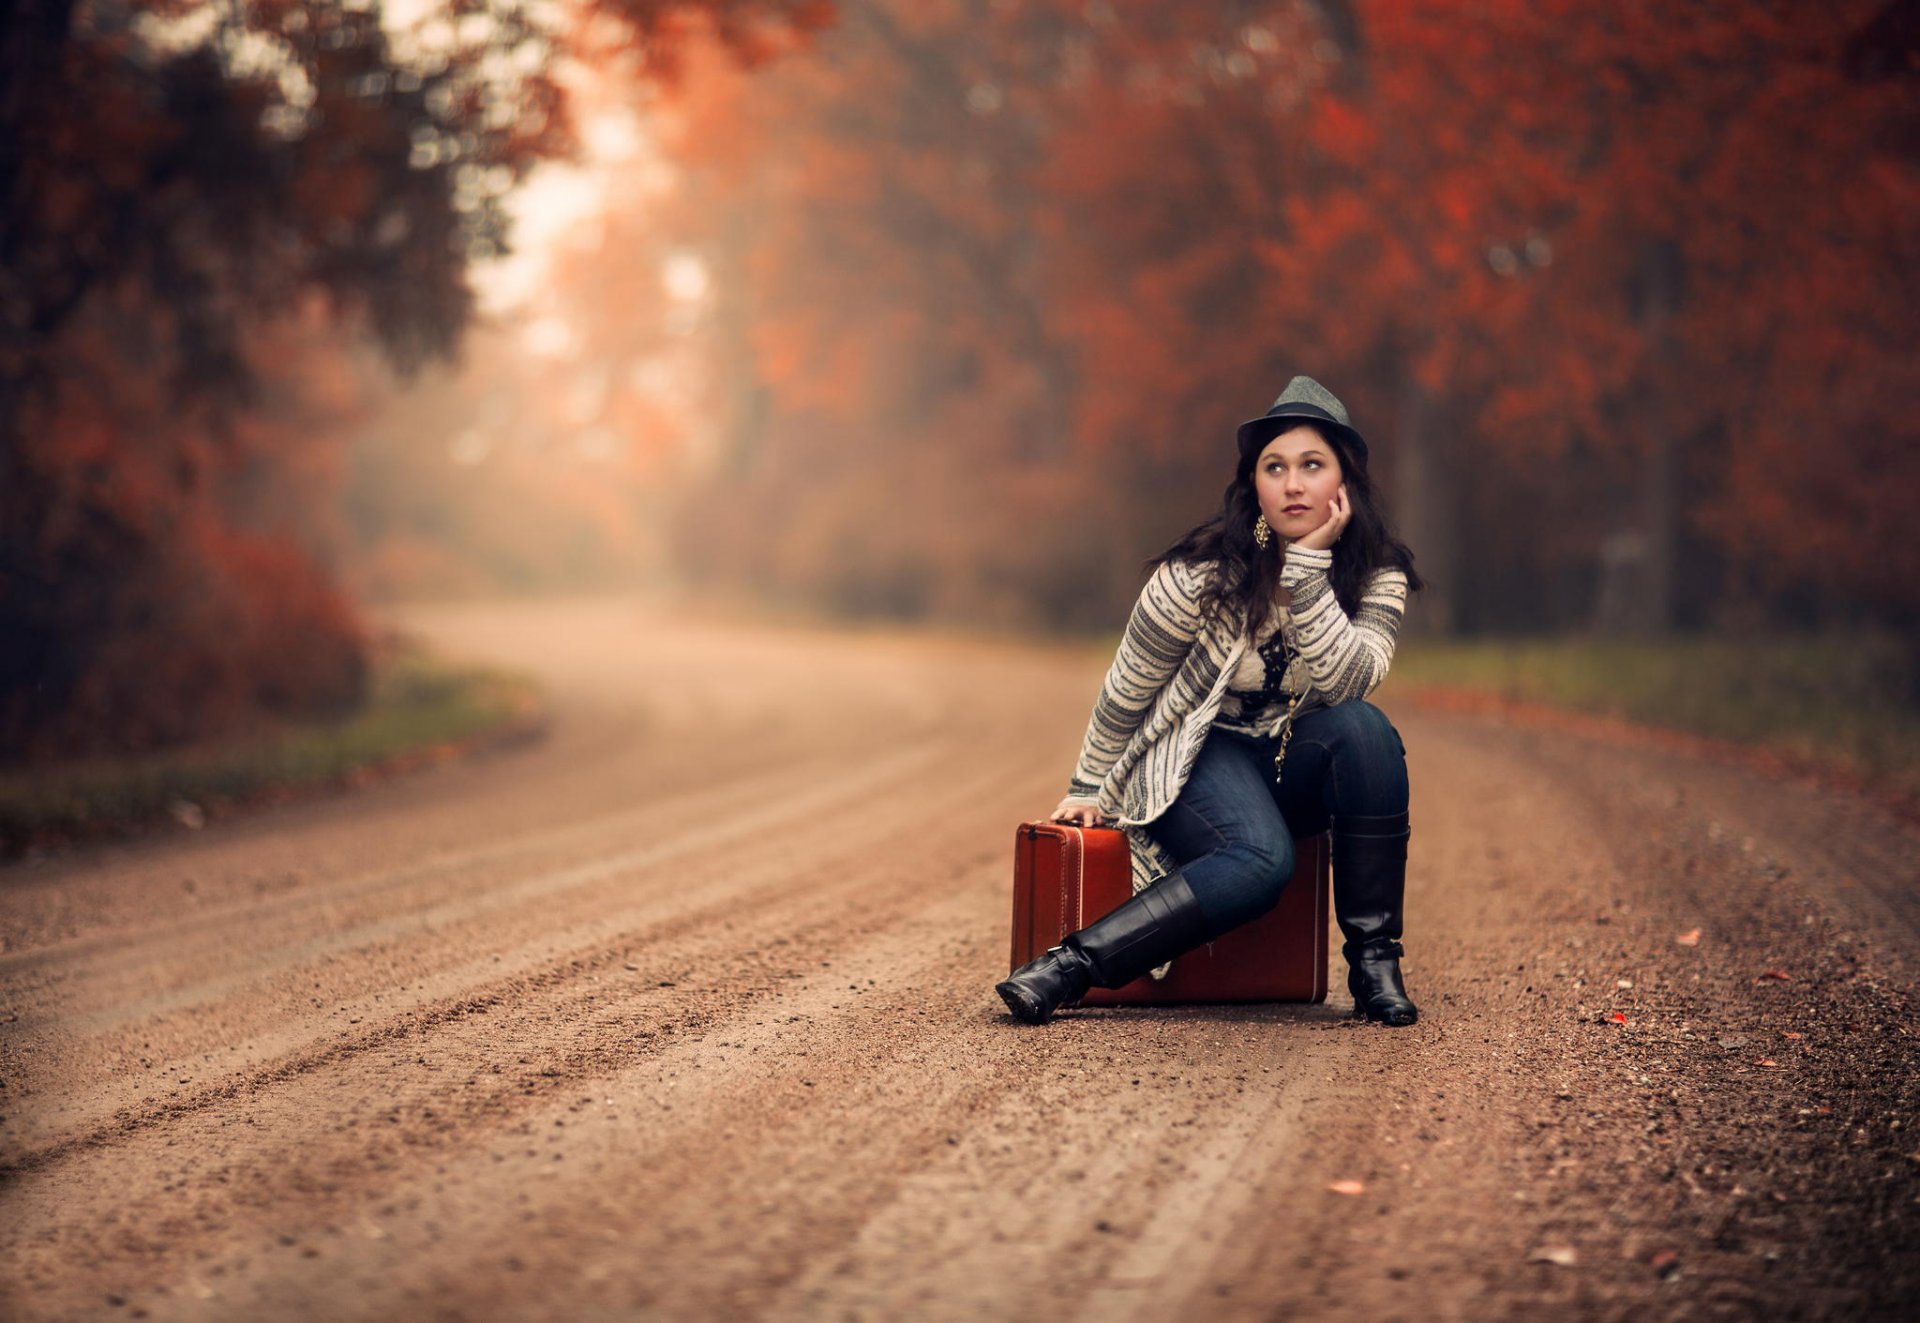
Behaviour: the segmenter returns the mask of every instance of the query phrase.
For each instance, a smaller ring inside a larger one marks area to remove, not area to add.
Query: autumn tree
[[[1454,459],[1502,466],[1513,481],[1477,482],[1455,502],[1483,547],[1464,574],[1478,580],[1481,620],[1505,624],[1498,602],[1527,595],[1508,568],[1537,562],[1529,547],[1581,529],[1598,582],[1598,625],[1645,630],[1722,621],[1787,603],[1789,584],[1823,587],[1826,612],[1902,609],[1919,589],[1911,556],[1882,522],[1911,429],[1896,402],[1911,391],[1906,343],[1914,330],[1911,129],[1915,113],[1911,50],[1862,66],[1876,23],[1909,4],[1800,5],[1596,6],[1562,3],[1487,5],[1467,24],[1451,5],[1407,4],[1368,10],[1354,37],[1365,75],[1315,120],[1321,134],[1349,139],[1338,161],[1342,183],[1371,198],[1376,229],[1417,214],[1416,287],[1361,305],[1391,318],[1383,334],[1413,334],[1410,367],[1418,397],[1438,401],[1477,442]],[[1782,446],[1857,433],[1848,464],[1793,472]],[[1294,245],[1278,257],[1290,277],[1314,270],[1313,256]],[[1545,507],[1550,519],[1513,518],[1515,495]]]
[[[0,638],[0,746],[10,757],[141,746],[220,733],[258,715],[336,709],[356,701],[366,668],[353,613],[294,526],[260,527],[244,513],[266,487],[288,498],[311,472],[291,461],[286,419],[322,426],[320,413],[282,407],[366,338],[400,374],[454,353],[473,312],[468,266],[507,244],[503,198],[536,162],[567,152],[570,132],[552,61],[566,34],[542,28],[531,5],[448,0],[396,41],[377,3],[267,0],[236,7],[186,0],[49,0],[0,10]],[[637,76],[671,76],[675,46],[696,16],[740,57],[757,58],[770,25],[818,26],[826,11],[805,2],[603,0],[580,8],[594,58],[624,58]]]

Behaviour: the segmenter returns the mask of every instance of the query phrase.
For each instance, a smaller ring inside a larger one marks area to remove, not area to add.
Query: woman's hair
[[[1267,619],[1278,582],[1285,544],[1261,549],[1254,540],[1253,529],[1259,510],[1252,472],[1265,445],[1240,461],[1218,511],[1147,562],[1149,570],[1170,561],[1215,562],[1217,569],[1199,601],[1204,615],[1226,606],[1244,613],[1250,633],[1257,632]],[[1304,421],[1331,446],[1339,460],[1351,510],[1350,522],[1333,546],[1333,562],[1329,578],[1339,604],[1350,617],[1356,614],[1367,579],[1380,568],[1398,568],[1407,575],[1409,591],[1419,591],[1425,583],[1413,568],[1413,553],[1395,534],[1366,470],[1340,438]]]

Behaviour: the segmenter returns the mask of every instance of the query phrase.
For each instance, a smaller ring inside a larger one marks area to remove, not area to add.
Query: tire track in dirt
[[[323,891],[305,890],[236,899],[174,915],[167,922],[142,925],[137,933],[110,932],[0,953],[0,974],[12,986],[31,988],[32,971],[56,968],[64,978],[89,955],[105,951],[116,961],[155,950],[177,959],[217,949],[247,930],[303,923],[316,930],[333,924],[345,912],[381,915],[391,910],[390,897],[416,909],[438,898],[468,895],[474,872],[500,866],[522,867],[529,858],[577,856],[593,858],[622,841],[653,835],[680,818],[709,818],[743,797],[760,798],[792,781],[835,770],[835,763],[823,760],[816,767],[786,768],[743,782],[735,772],[712,784],[543,830],[455,850],[396,866],[390,863],[330,880]]]
[[[803,793],[744,814],[732,810],[744,794],[760,805],[792,774],[784,773],[742,786],[723,786],[665,804],[658,811],[570,829],[564,842],[545,837],[532,848],[512,844],[351,881],[341,894],[287,898],[209,916],[205,932],[175,930],[123,941],[96,961],[62,949],[61,996],[36,1005],[16,990],[22,1024],[57,1018],[69,1029],[99,1034],[120,1019],[157,1014],[242,984],[257,969],[316,959],[343,948],[375,946],[417,930],[442,932],[517,906],[565,899],[563,893],[695,853],[750,840],[758,833],[804,826],[808,816],[940,756],[941,746],[925,743],[849,773],[819,768]],[[219,982],[209,978],[208,960],[223,954]]]
[[[90,1091],[62,1070],[66,1105],[35,1117],[54,1137],[12,1156],[6,1167],[37,1168],[66,1150],[95,1143],[161,1117],[177,1116],[362,1050],[397,1022],[428,1026],[483,1006],[607,962],[616,946],[641,947],[665,933],[712,924],[746,904],[764,905],[770,893],[809,885],[792,875],[796,856],[823,873],[822,860],[854,861],[873,847],[859,836],[874,786],[929,756],[919,752],[869,767],[860,775],[817,783],[801,795],[676,840],[658,841],[554,874],[538,874],[478,893],[457,917],[492,923],[492,930],[474,933],[450,916],[426,924],[406,915],[397,928],[426,948],[394,957],[386,949],[394,933],[364,928],[329,935],[318,953],[323,964],[351,958],[354,969],[403,967],[407,983],[385,985],[363,977],[354,986],[330,985],[325,999],[306,996],[315,953],[310,942],[277,950],[273,964],[193,990],[188,1027],[175,1033],[178,1056],[200,1053],[193,1072],[222,1074],[224,1062],[245,1063],[214,1084],[160,1103],[147,1083],[117,1079]],[[268,1014],[273,1007],[322,1000],[331,1007],[322,1023],[286,1018],[237,1041],[228,1027],[207,1041],[198,1005],[218,995],[241,999]],[[725,846],[702,863],[702,889],[676,893],[649,871]],[[539,945],[515,939],[532,915],[509,908],[515,900],[541,902]],[[161,1007],[130,1032],[153,1034],[179,1008]],[[559,880],[578,888],[565,910],[550,907]],[[998,768],[975,780],[982,789],[1005,778]],[[44,1088],[48,1082],[30,1074],[24,1087]],[[273,996],[283,984],[294,988],[290,1000]],[[105,1051],[97,1033],[89,1048]]]
[[[532,1084],[534,1104],[544,1101],[543,1092],[591,1072],[627,1066],[651,1049],[695,1055],[702,1050],[702,1037],[666,1039],[675,1026],[706,1025],[727,1011],[708,1004],[717,996],[752,1005],[754,994],[774,987],[760,961],[729,950],[737,942],[758,958],[757,941],[787,952],[775,961],[784,977],[800,949],[810,958],[868,930],[870,922],[849,922],[831,894],[834,888],[869,889],[882,882],[910,899],[897,874],[874,875],[873,842],[842,834],[842,842],[855,841],[863,859],[815,858],[754,913],[761,930],[716,920],[712,903],[668,929],[653,928],[643,933],[652,947],[628,1006],[582,986],[596,971],[574,960],[562,964],[548,985],[525,979],[471,1009],[491,1013],[483,1025],[460,1013],[425,1029],[440,1031],[430,1041],[405,1044],[404,1057],[423,1047],[447,1074],[450,1060],[466,1062],[472,1083],[485,1083],[481,1064],[517,1052],[525,1075],[459,1105],[494,1120],[510,1114],[520,1094]],[[148,1146],[189,1149],[216,1140],[220,1130],[238,1122],[237,1110],[278,1110],[293,1118],[307,1113],[308,1099],[275,1100],[269,1088],[220,1099],[228,1115],[164,1117],[165,1134],[146,1138]],[[444,1134],[434,1107],[444,1087],[429,1078],[419,1096],[387,1092],[363,1101],[362,1112],[396,1106],[422,1131],[399,1140],[432,1148],[431,1134],[460,1145],[472,1141],[468,1132]],[[597,1026],[616,1023],[635,1035],[555,1052],[553,1027],[590,1016]],[[326,1182],[310,1169],[319,1158],[275,1149],[259,1163],[302,1193]],[[70,1191],[39,1208],[25,1203],[17,1211],[43,1226],[76,1216]],[[391,1142],[353,1156],[347,1167],[378,1172],[392,1159]],[[327,1065],[349,1069],[380,1043],[366,1042],[330,1056]],[[109,1223],[121,1195],[103,1190],[96,1217]],[[339,1082],[291,1080],[301,1092],[329,1089]],[[980,782],[1004,787],[1009,778],[998,772]],[[227,1208],[212,1215],[217,1223],[235,1216],[237,1209]],[[270,1133],[281,1128],[256,1116],[252,1123]],[[598,962],[602,971],[620,957],[610,954]],[[680,976],[656,981],[647,976],[663,972]],[[900,828],[917,839],[923,829],[908,826]],[[889,908],[874,904],[873,913],[885,918]],[[74,1242],[93,1239],[75,1229]]]

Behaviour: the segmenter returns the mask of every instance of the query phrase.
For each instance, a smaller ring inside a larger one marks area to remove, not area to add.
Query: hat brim
[[[1368,452],[1365,440],[1354,428],[1341,422],[1330,413],[1313,405],[1302,403],[1288,405],[1261,417],[1241,424],[1237,431],[1238,448],[1243,459],[1253,456],[1277,435],[1286,430],[1292,423],[1309,422],[1335,434],[1357,457],[1362,464],[1367,462]]]

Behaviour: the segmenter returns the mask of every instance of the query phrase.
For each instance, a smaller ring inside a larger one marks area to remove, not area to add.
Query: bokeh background
[[[1305,371],[1346,399],[1430,588],[1408,618],[1409,637],[1705,641],[1717,667],[1786,638],[1813,649],[1808,674],[1870,654],[1878,693],[1913,704],[1920,250],[1920,5],[1907,1],[1442,0],[1129,3],[1124,0],[365,0],[39,0],[0,11],[0,742],[9,765],[148,750],[355,710],[371,686],[369,605],[416,598],[647,589],[773,610],[1056,633],[1117,630],[1150,555],[1215,507],[1233,462],[1232,429]]]

